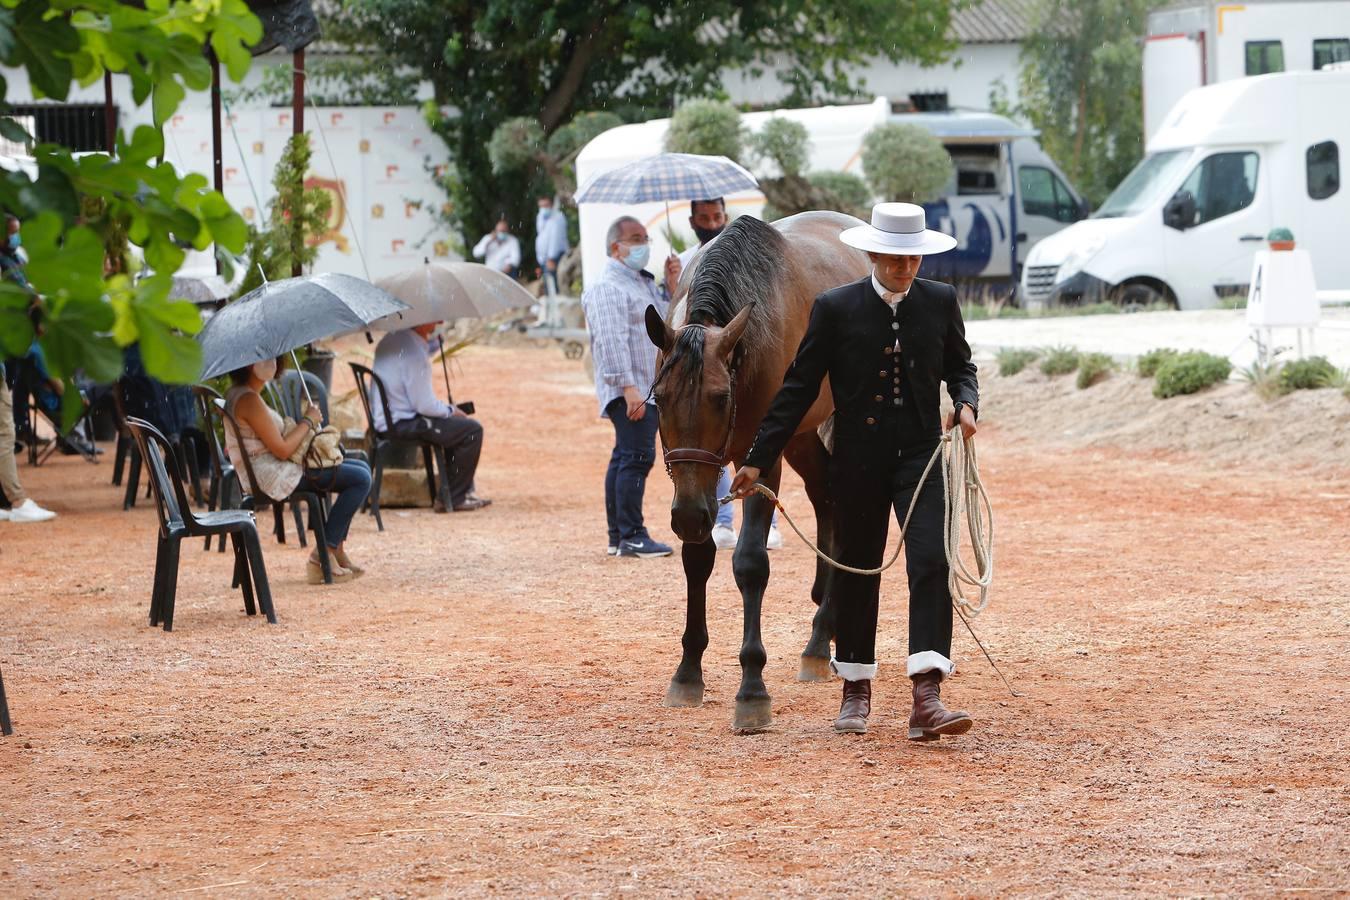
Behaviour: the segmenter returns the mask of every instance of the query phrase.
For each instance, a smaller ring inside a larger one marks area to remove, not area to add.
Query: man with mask
[[[539,196],[538,201],[535,248],[538,265],[537,273],[545,279],[553,293],[558,293],[557,272],[558,263],[569,249],[566,216],[559,210],[555,209],[553,198],[548,196]]]
[[[483,236],[473,249],[473,256],[477,259],[482,259],[487,266],[515,278],[518,274],[521,261],[521,250],[519,240],[510,232],[507,220],[503,217],[497,223],[494,230]]]
[[[582,301],[590,334],[596,391],[601,416],[609,418],[615,430],[615,441],[606,475],[605,494],[609,555],[640,558],[669,556],[673,548],[652,538],[644,526],[642,508],[646,480],[654,462],[658,412],[647,400],[655,375],[656,349],[646,335],[645,309],[652,304],[664,314],[678,283],[682,266],[674,255],[665,261],[663,286],[646,269],[651,254],[647,229],[636,219],[626,215],[611,223],[606,236],[608,257],[601,277],[586,289]]]
[[[695,255],[722,232],[728,223],[724,197],[691,201],[689,223],[699,242],[679,255],[682,270],[686,270]],[[736,546],[737,538],[734,521],[735,504],[728,503],[719,505],[711,538],[719,549],[731,549]],[[767,540],[767,549],[775,550],[783,548],[783,539],[777,525],[777,514],[775,510]],[[730,490],[733,475],[729,469],[722,469],[716,489],[718,497],[726,496]]]

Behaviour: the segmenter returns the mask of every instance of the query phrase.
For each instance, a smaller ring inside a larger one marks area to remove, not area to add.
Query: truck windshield
[[[1141,161],[1110,195],[1094,215],[1094,218],[1107,218],[1131,216],[1142,212],[1151,205],[1159,193],[1171,183],[1184,167],[1190,156],[1190,151],[1175,150],[1151,154]]]

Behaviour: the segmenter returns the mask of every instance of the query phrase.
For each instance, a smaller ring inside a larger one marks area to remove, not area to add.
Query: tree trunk
[[[597,22],[591,30],[577,40],[562,77],[545,100],[539,118],[545,134],[552,134],[565,119],[583,82],[587,68],[598,51],[601,25]]]
[[[1087,86],[1086,79],[1081,79],[1078,86],[1076,135],[1075,135],[1073,157],[1073,177],[1076,181],[1081,179],[1081,163],[1086,134],[1088,113],[1087,108]]]

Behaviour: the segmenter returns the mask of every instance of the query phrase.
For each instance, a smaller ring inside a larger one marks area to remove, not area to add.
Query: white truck
[[[1193,88],[1249,76],[1283,72],[1314,71],[1350,59],[1350,2],[1346,0],[1258,0],[1237,4],[1227,0],[1178,0],[1150,13],[1143,55],[1143,102],[1146,139],[1154,137],[1174,103]]]
[[[1255,251],[1263,247],[1269,230],[1280,225],[1293,230],[1299,246],[1311,252],[1319,293],[1350,289],[1350,256],[1345,247],[1345,232],[1350,223],[1350,191],[1341,190],[1341,162],[1350,146],[1350,72],[1336,67],[1324,71],[1257,76],[1198,88],[1183,97],[1148,144],[1145,157],[1092,216],[1042,241],[1029,253],[1021,280],[1021,298],[1027,306],[1109,299],[1131,307],[1164,302],[1185,310],[1215,307],[1222,296],[1245,293]]]
[[[887,122],[913,123],[929,130],[942,140],[953,159],[952,177],[939,200],[926,205],[930,223],[959,239],[957,249],[925,263],[926,275],[1013,284],[1025,254],[1036,242],[1088,214],[1084,201],[1035,140],[1035,132],[994,114],[965,112],[892,114],[889,100],[878,98],[869,104],[779,110],[743,114],[742,123],[753,132],[774,116],[800,122],[807,130],[810,142],[809,170],[843,171],[861,175],[861,146],[868,131]],[[655,273],[670,248],[665,236],[666,204],[654,203],[631,205],[581,203],[580,222],[583,281],[602,270],[605,257],[604,234],[611,221],[622,213],[635,216],[646,224],[653,243],[651,268]],[[668,118],[614,128],[593,139],[579,154],[576,165],[579,184],[595,175],[661,152],[669,122]],[[765,199],[757,190],[726,197],[729,215],[762,215]],[[687,225],[689,203],[671,201],[668,212],[673,230],[688,243],[696,240]]]

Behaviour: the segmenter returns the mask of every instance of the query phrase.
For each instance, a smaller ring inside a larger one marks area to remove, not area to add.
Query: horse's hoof
[[[690,683],[679,682],[672,680],[663,703],[664,707],[683,708],[694,708],[701,707],[703,703],[704,686],[702,682]]]
[[[833,679],[833,675],[829,666],[829,659],[820,657],[803,654],[800,660],[800,666],[797,678],[798,682],[827,682]]]
[[[768,697],[736,700],[733,729],[738,732],[754,732],[764,730],[772,724],[771,701]]]

